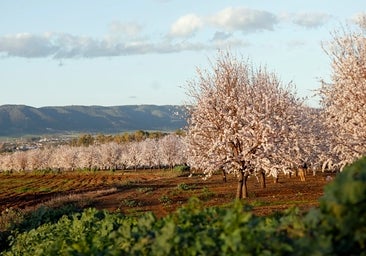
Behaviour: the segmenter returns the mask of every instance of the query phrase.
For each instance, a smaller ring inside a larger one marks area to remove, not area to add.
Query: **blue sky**
[[[101,105],[106,106],[140,104],[184,104],[187,99],[184,88],[188,81],[197,77],[196,68],[210,68],[209,60],[214,60],[218,49],[229,49],[234,53],[250,59],[255,66],[266,65],[269,70],[275,72],[284,83],[292,81],[296,84],[298,96],[312,96],[314,89],[319,88],[319,78],[329,80],[330,70],[329,60],[321,48],[321,43],[330,39],[330,33],[342,24],[349,23],[359,14],[366,11],[366,2],[359,0],[352,1],[336,0],[280,0],[276,1],[260,0],[237,1],[149,0],[124,1],[118,0],[99,1],[93,0],[57,1],[25,0],[5,1],[0,1],[0,104],[22,104],[36,107],[47,106],[82,105]],[[316,99],[310,99],[309,103],[316,106]]]

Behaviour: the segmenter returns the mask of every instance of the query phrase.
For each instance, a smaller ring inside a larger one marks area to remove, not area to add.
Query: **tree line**
[[[167,132],[155,131],[150,131],[139,130],[132,132],[126,132],[119,134],[111,135],[99,134],[95,135],[89,134],[83,134],[77,137],[72,139],[69,143],[73,146],[89,146],[95,144],[101,144],[114,142],[117,143],[124,143],[133,142],[137,141],[138,142],[142,141],[146,139],[160,139],[168,134]],[[174,133],[181,135],[182,131],[178,130]]]
[[[6,171],[10,172],[19,171],[50,170],[66,171],[79,170],[116,170],[120,169],[157,168],[169,168],[186,163],[185,146],[183,141],[183,137],[175,134],[168,134],[157,139],[147,138],[140,141],[131,141],[123,143],[117,143],[114,141],[101,144],[95,144],[86,146],[61,145],[54,147],[40,148],[24,151],[17,151],[13,153],[0,154],[0,171]]]

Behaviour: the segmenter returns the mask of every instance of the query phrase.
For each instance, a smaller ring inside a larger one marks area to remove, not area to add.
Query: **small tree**
[[[213,172],[222,168],[228,173],[234,174],[238,179],[237,198],[248,197],[246,182],[249,175],[262,172],[268,175],[277,176],[280,171],[287,172],[291,166],[286,157],[296,144],[291,141],[299,136],[290,135],[298,130],[297,115],[300,104],[292,92],[292,83],[284,87],[274,74],[263,68],[255,69],[246,61],[239,60],[228,53],[222,53],[213,67],[213,73],[206,71],[198,70],[198,80],[189,83],[187,92],[192,101],[188,126],[187,137],[189,164],[196,169],[202,170],[206,177],[212,176]]]
[[[160,156],[159,156],[161,160],[163,165],[167,166],[171,169],[176,165],[185,163],[184,156],[184,146],[183,144],[180,136],[174,134],[170,134],[165,136],[159,140],[159,150]]]
[[[332,70],[331,82],[327,83],[323,81],[320,90],[321,102],[324,110],[326,126],[330,129],[332,136],[329,140],[333,155],[333,161],[337,162],[338,166],[342,169],[345,165],[366,154],[366,36],[366,16],[362,15],[358,22],[358,29],[354,31],[345,29],[333,32],[333,40],[323,48],[330,58]]]
[[[142,157],[140,153],[141,151],[141,143],[139,142],[133,141],[126,144],[125,143],[125,147],[128,149],[124,152],[127,153],[127,166],[131,168],[134,168],[134,170],[138,170],[136,169],[139,168],[142,162]]]
[[[159,145],[158,147],[158,141],[159,140],[155,139],[148,138],[141,142],[141,150],[140,154],[142,155],[143,165],[151,169],[158,166],[159,165],[158,154]]]
[[[314,108],[304,105],[300,107],[296,117],[297,121],[297,130],[295,133],[291,133],[290,136],[295,136],[295,138],[291,138],[294,144],[288,152],[287,161],[293,164],[293,171],[299,171],[298,167],[302,167],[306,166],[306,169],[312,169],[314,176],[316,171],[322,170],[326,167],[330,167],[332,156],[329,149],[329,145],[328,141],[330,137],[329,131],[326,127],[324,120],[324,117],[320,108]]]
[[[120,158],[121,152],[120,146],[115,142],[108,142],[110,143],[103,144],[98,146],[97,149],[99,150],[100,160],[101,164],[100,169],[105,170],[116,170],[118,167],[118,159]]]
[[[28,161],[29,169],[33,171],[34,170],[39,170],[42,168],[43,150],[39,149],[33,149],[35,150],[30,150],[28,153],[29,157]]]
[[[23,151],[17,151],[13,153],[14,161],[14,169],[18,171],[23,171],[27,168],[27,164],[28,160],[27,157],[27,153]]]

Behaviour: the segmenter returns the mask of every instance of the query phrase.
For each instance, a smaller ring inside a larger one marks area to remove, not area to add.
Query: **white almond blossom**
[[[295,150],[296,145],[294,141],[298,136],[294,134],[299,130],[297,117],[302,105],[299,99],[294,96],[292,83],[283,86],[274,73],[270,73],[264,68],[254,69],[249,62],[240,60],[227,52],[220,54],[215,65],[213,65],[213,72],[198,70],[198,79],[189,83],[187,91],[192,100],[187,137],[189,165],[194,168],[202,171],[209,178],[216,170],[223,169],[228,173],[236,175],[239,181],[237,193],[237,197],[247,197],[246,180],[249,175],[264,171],[267,175],[277,176],[279,172],[289,172],[294,162],[298,162],[297,158],[288,161],[289,152]]]
[[[333,40],[327,45],[324,48],[331,60],[332,74],[330,84],[323,81],[320,90],[321,102],[324,109],[325,122],[332,136],[329,138],[328,142],[332,153],[328,162],[331,162],[341,170],[346,165],[366,154],[366,14],[360,16],[358,24],[358,29],[352,30],[350,28],[333,32]]]

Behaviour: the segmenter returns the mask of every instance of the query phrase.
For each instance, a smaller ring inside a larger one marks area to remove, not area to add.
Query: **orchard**
[[[147,138],[142,132],[135,141],[107,141],[107,137],[100,136],[106,143],[96,143],[89,135],[80,143],[5,153],[0,153],[0,171],[4,176],[16,173],[30,173],[38,171],[64,172],[109,170],[113,175],[115,170],[128,170],[134,174],[139,169],[149,169],[152,177],[155,169],[172,169],[178,165],[191,170],[190,175],[182,176],[185,180],[195,175],[206,180],[219,173],[232,176],[237,180],[236,199],[249,198],[247,183],[250,177],[258,178],[264,190],[266,177],[273,177],[275,181],[282,176],[300,173],[301,181],[307,182],[304,173],[337,172],[335,179],[326,186],[317,208],[301,212],[297,207],[267,216],[255,216],[244,200],[237,200],[232,204],[219,207],[204,207],[194,198],[175,212],[158,219],[152,212],[133,216],[87,208],[81,211],[67,208],[49,209],[42,207],[24,217],[8,208],[0,214],[0,255],[366,255],[366,70],[366,15],[359,17],[356,27],[347,27],[333,32],[332,41],[323,43],[323,48],[331,60],[331,81],[322,81],[317,93],[321,99],[319,108],[309,107],[305,101],[297,96],[294,84],[281,81],[277,75],[263,66],[256,67],[250,60],[235,56],[230,51],[220,51],[208,70],[198,69],[197,77],[188,83],[186,88],[190,101],[187,105],[188,124],[183,133]],[[112,179],[113,190],[105,190],[109,193],[134,187],[133,183],[118,184]],[[181,182],[173,192],[177,197],[185,191],[196,188]],[[145,187],[137,192],[145,196],[155,188]],[[167,194],[158,199],[163,204],[168,205],[171,201]],[[140,202],[125,199],[121,203],[133,207]],[[210,197],[210,191],[206,187],[201,189],[206,199]],[[18,200],[37,197],[36,193],[25,197],[14,196]],[[159,176],[153,182],[163,182]],[[232,187],[225,184],[226,193]],[[27,188],[13,193],[27,192]]]

